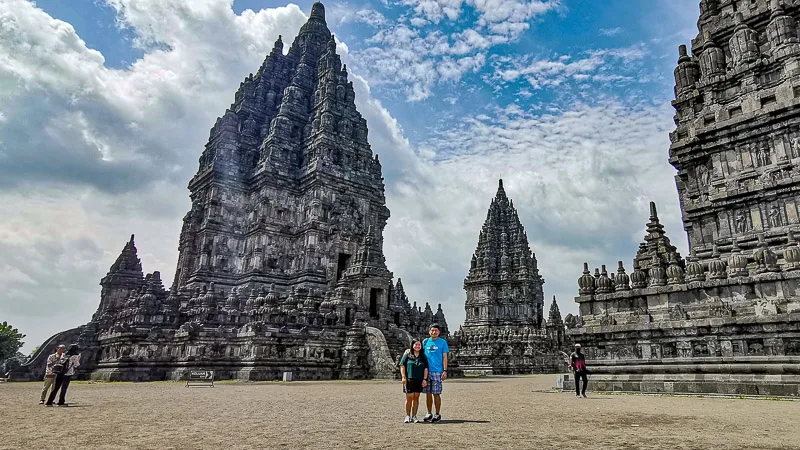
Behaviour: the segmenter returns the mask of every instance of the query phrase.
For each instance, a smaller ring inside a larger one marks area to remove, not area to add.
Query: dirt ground
[[[69,390],[67,408],[38,406],[39,383],[0,383],[0,448],[34,449],[47,448],[268,448],[392,448],[415,449],[438,448],[655,448],[666,449],[689,448],[800,448],[800,401],[590,394],[589,399],[578,399],[573,394],[548,392],[555,384],[555,375],[447,380],[444,384],[442,422],[435,424],[403,424],[403,397],[400,381],[256,383],[219,383],[213,388],[198,387],[188,388],[179,383],[73,383]]]

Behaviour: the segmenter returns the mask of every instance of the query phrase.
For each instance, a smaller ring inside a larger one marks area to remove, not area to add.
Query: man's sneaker
[[[426,422],[431,422],[433,418],[433,415],[430,413],[428,413],[424,416],[423,421]]]
[[[581,397],[580,394],[576,394],[576,397],[579,398]]]
[[[411,416],[405,416],[404,423],[411,423]]]
[[[585,393],[583,394],[582,395],[583,398],[588,398],[586,394]]]
[[[441,416],[438,414],[434,414],[432,418],[431,422],[437,422],[441,420]]]
[[[415,416],[412,417],[412,422],[415,423],[420,423],[423,421]]]
[[[39,402],[39,405],[43,405],[45,402],[46,401],[42,400]]]

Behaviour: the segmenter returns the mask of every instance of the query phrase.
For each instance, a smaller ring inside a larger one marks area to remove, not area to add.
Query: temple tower
[[[469,273],[464,282],[467,298],[465,305],[466,313],[465,326],[482,325],[525,325],[538,326],[542,321],[544,280],[539,274],[536,258],[531,251],[525,230],[520,221],[516,209],[507,197],[501,179],[496,195],[490,205],[485,222],[479,235],[478,244],[471,262]]]
[[[508,374],[556,371],[561,368],[562,361],[560,353],[565,344],[564,329],[557,306],[551,312],[552,327],[543,318],[543,279],[539,273],[535,255],[531,251],[527,236],[512,201],[507,198],[501,179],[496,195],[492,201],[484,224],[479,234],[478,244],[470,265],[469,274],[464,280],[466,320],[454,337],[454,362],[460,372]]]
[[[286,52],[280,36],[256,73],[247,76],[235,94],[233,103],[215,123],[199,160],[198,171],[188,184],[192,206],[184,218],[179,241],[179,257],[172,286],[166,290],[157,271],[144,275],[132,237],[105,278],[99,308],[90,324],[60,334],[57,340],[78,338],[89,351],[81,366],[81,375],[106,380],[142,380],[181,379],[189,367],[214,367],[219,377],[252,380],[280,379],[284,371],[294,371],[296,379],[360,378],[386,372],[407,346],[409,333],[420,334],[434,319],[446,324],[443,312],[410,305],[399,279],[395,288],[383,254],[383,232],[388,219],[381,164],[369,145],[366,121],[356,109],[354,88],[336,50],[336,41],[327,26],[323,4],[314,3],[309,18]],[[46,346],[15,375],[19,379],[40,377],[50,347]]]
[[[336,51],[336,43],[326,24],[323,4],[315,3],[307,21],[285,55],[281,37],[256,74],[249,75],[240,86],[232,105],[212,128],[209,141],[200,159],[199,170],[189,184],[193,206],[185,218],[179,245],[179,261],[173,286],[179,290],[190,290],[212,282],[226,291],[235,286],[242,293],[272,285],[278,294],[300,288],[332,290],[342,283],[354,294],[353,303],[368,311],[370,319],[392,321],[387,307],[391,274],[386,267],[382,249],[384,228],[388,219],[380,162],[367,141],[366,121],[356,109],[354,89]]]

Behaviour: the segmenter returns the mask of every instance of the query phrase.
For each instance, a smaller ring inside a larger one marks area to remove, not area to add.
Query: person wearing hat
[[[576,396],[579,397],[587,398],[586,393],[588,382],[588,376],[587,378],[588,371],[585,360],[585,355],[582,353],[580,344],[575,344],[575,350],[570,357],[570,370],[574,373],[575,381]],[[581,379],[583,382],[582,390],[580,384]]]

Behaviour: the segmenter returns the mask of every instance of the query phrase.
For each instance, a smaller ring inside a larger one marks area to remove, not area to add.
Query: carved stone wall
[[[616,276],[585,267],[579,282],[579,317],[568,317],[569,336],[582,344],[594,369],[593,384],[599,389],[665,392],[777,395],[800,396],[800,250],[793,236],[800,226],[796,201],[800,190],[800,127],[800,44],[797,25],[800,8],[798,0],[731,2],[702,0],[698,36],[691,42],[692,55],[681,45],[675,76],[676,130],[671,134],[670,163],[677,169],[676,182],[691,255],[685,261],[676,252],[637,254],[631,275],[627,274],[620,260]],[[643,249],[657,240],[668,242],[662,228],[657,227],[656,205],[651,205],[651,218]]]

